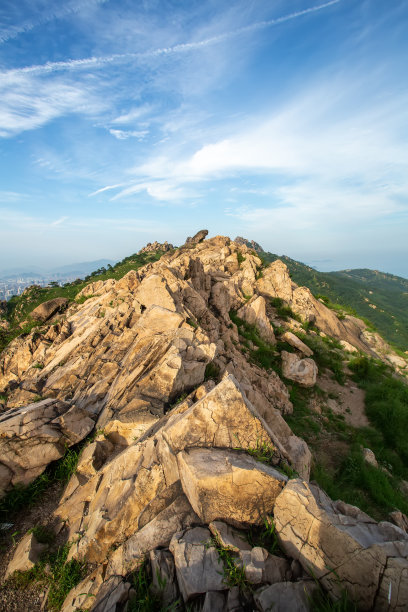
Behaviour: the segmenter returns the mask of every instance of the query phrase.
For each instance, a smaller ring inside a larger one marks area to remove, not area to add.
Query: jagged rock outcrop
[[[238,309],[237,315],[248,323],[256,326],[262,339],[266,342],[272,344],[276,343],[275,335],[269,319],[266,314],[266,306],[265,299],[261,296],[255,296],[252,298],[239,311]]]
[[[404,610],[408,604],[408,586],[406,578],[408,574],[408,535],[397,527],[387,522],[377,523],[357,508],[341,502],[333,502],[319,489],[299,480],[291,480],[276,501],[274,513],[276,527],[279,539],[284,550],[292,557],[299,560],[306,571],[310,571],[336,597],[341,597],[341,589],[346,589],[360,610]]]
[[[236,237],[234,240],[235,243],[240,245],[244,245],[251,249],[255,250],[258,253],[263,253],[265,252],[261,245],[253,240],[248,240],[242,237]]]
[[[164,243],[160,243],[156,241],[152,243],[148,242],[146,246],[139,250],[138,254],[140,254],[152,252],[167,252],[174,249],[174,246],[166,241]]]
[[[374,340],[365,332],[365,324],[359,319],[348,315],[341,321],[335,313],[314,297],[307,287],[299,287],[291,280],[287,266],[280,260],[276,260],[265,269],[261,278],[256,281],[257,291],[264,296],[281,298],[290,306],[294,313],[299,314],[303,321],[308,321],[314,324],[323,332],[339,340],[345,341],[355,348],[374,356],[379,356]]]
[[[271,297],[280,297],[305,320],[313,321],[320,330],[369,352],[362,325],[352,318],[340,320],[304,288],[295,287],[283,262],[275,262],[260,273],[262,263],[251,247],[220,236],[204,241],[207,231],[203,230],[177,251],[167,250],[160,260],[124,275],[123,279],[92,282],[80,292],[84,299],[70,305],[56,325],[44,325],[12,342],[0,358],[0,391],[7,391],[7,409],[0,418],[1,471],[3,491],[16,482],[30,482],[51,461],[62,455],[64,448],[83,439],[92,429],[96,434],[83,447],[75,473],[69,481],[54,515],[66,525],[66,536],[71,545],[69,556],[90,563],[92,571],[68,596],[62,608],[64,612],[85,609],[109,612],[123,607],[133,591],[128,577],[148,559],[153,573],[153,585],[165,608],[180,598],[188,605],[201,595],[201,610],[277,609],[305,610],[317,585],[306,576],[309,569],[336,598],[340,592],[331,568],[363,609],[386,610],[391,596],[390,610],[407,608],[408,535],[389,523],[378,523],[344,502],[333,502],[316,487],[307,485],[312,457],[306,443],[294,434],[283,417],[294,412],[287,388],[276,371],[256,366],[256,350],[265,350],[277,365],[282,342],[276,345]],[[308,348],[294,334],[277,329],[278,338],[289,343],[298,353],[281,352],[283,376],[309,388],[316,383],[317,368]],[[265,525],[273,534],[273,515],[278,538],[288,557],[283,558],[245,540],[245,531]],[[253,596],[232,588],[223,578],[219,546],[227,549],[251,586]],[[257,328],[259,344],[243,344],[241,319]],[[301,478],[288,480],[294,469]],[[43,401],[30,403],[36,395]]]
[[[208,234],[208,230],[204,229],[198,232],[192,237],[188,237],[186,240],[185,245],[192,245],[197,244],[201,242],[205,239]]]

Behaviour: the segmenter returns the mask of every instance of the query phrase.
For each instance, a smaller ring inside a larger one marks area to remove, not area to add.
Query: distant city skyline
[[[54,0],[4,0],[0,8],[0,269],[35,266],[50,267],[105,258],[117,261],[155,240],[179,244],[203,226],[213,235],[243,236],[259,242],[265,250],[295,258],[322,271],[367,267],[408,277],[408,127],[407,51],[408,7],[404,0],[387,3],[382,0],[260,0],[231,2],[210,0],[171,3],[165,0],[68,0],[62,5]]]

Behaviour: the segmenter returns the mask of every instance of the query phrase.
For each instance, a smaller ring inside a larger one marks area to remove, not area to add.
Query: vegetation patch
[[[239,250],[237,253],[237,258],[239,266],[246,260],[246,258]]]
[[[210,379],[215,381],[216,382],[220,381],[219,380],[220,374],[220,370],[219,366],[215,363],[213,362],[209,362],[206,366],[205,370],[204,379],[206,381],[210,380]]]
[[[251,525],[247,533],[247,540],[251,547],[261,547],[266,549],[271,555],[284,556],[280,548],[277,536],[275,525],[271,516],[266,516],[263,520],[263,525],[259,527]]]
[[[170,612],[174,610],[178,610],[181,603],[179,599],[167,606],[163,606],[161,599],[160,593],[156,592],[152,587],[151,565],[145,560],[142,565],[130,576],[130,581],[135,592],[135,594],[129,601],[127,608],[128,612]],[[163,591],[166,585],[166,580],[157,575],[159,586]]]
[[[56,611],[60,610],[64,601],[70,590],[76,586],[86,576],[87,566],[85,562],[74,559],[67,562],[68,553],[71,547],[72,543],[68,543],[61,547],[54,553],[45,553],[38,564],[26,572],[17,571],[9,579],[12,585],[17,588],[25,588],[32,583],[42,583],[49,588],[47,602],[47,609],[51,611]]]
[[[399,478],[407,478],[408,473],[404,458],[392,446],[388,447],[381,428],[373,427],[356,428],[347,424],[343,415],[336,414],[323,405],[321,415],[309,408],[317,397],[324,400],[325,393],[318,388],[305,389],[293,384],[290,390],[290,396],[294,409],[293,414],[285,417],[293,432],[304,439],[312,450],[313,456],[311,479],[316,481],[332,499],[341,499],[360,508],[378,520],[383,520],[390,511],[397,509],[407,514],[408,509],[408,499],[399,491]],[[379,468],[375,468],[364,461],[362,448],[370,448],[375,454],[379,463]]]
[[[238,554],[233,551],[228,547],[224,547],[218,538],[215,536],[208,542],[208,547],[212,546],[216,549],[223,564],[224,569],[223,574],[223,582],[230,588],[237,586],[242,590],[251,591],[252,589],[251,585],[245,575],[245,568],[241,565],[239,565]]]
[[[270,300],[270,303],[273,308],[275,308],[278,316],[285,321],[287,321],[291,318],[298,321],[298,322],[302,322],[301,317],[295,313],[293,311],[290,306],[286,305],[283,299],[276,297]]]
[[[334,377],[339,384],[344,384],[346,380],[343,365],[344,356],[341,344],[336,340],[327,336],[323,337],[310,335],[297,332],[296,334],[307,346],[313,350],[313,357],[320,369],[328,369],[333,373]]]
[[[383,363],[361,355],[351,360],[349,366],[353,373],[353,378],[366,393],[366,413],[370,421],[379,433],[381,437],[381,443],[373,439],[376,448],[371,449],[385,462],[389,465],[394,474],[408,480],[408,386],[403,379],[395,376],[390,368]]]

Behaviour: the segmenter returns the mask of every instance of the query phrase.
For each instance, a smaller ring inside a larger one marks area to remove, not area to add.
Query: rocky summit
[[[218,236],[208,239],[204,229],[176,250],[171,245],[149,244],[143,252],[165,251],[161,258],[117,279],[94,280],[70,301],[60,298],[36,308],[32,315],[38,326],[14,339],[0,356],[0,391],[4,408],[0,416],[0,494],[5,501],[17,490],[32,486],[69,453],[77,452],[77,462],[66,485],[43,524],[51,528],[65,554],[62,565],[78,575],[56,604],[53,561],[40,561],[53,546],[34,528],[18,535],[4,567],[5,588],[14,594],[23,575],[33,575],[33,567],[48,586],[33,602],[32,609],[111,612],[125,610],[277,611],[312,610],[337,601],[361,610],[408,610],[408,538],[404,512],[397,512],[400,526],[387,521],[378,522],[354,505],[331,498],[310,479],[313,451],[294,426],[296,393],[312,393],[318,383],[330,390],[336,383],[326,363],[317,359],[318,342],[334,345],[341,374],[347,376],[347,361],[353,353],[382,362],[384,342],[353,315],[340,318],[306,288],[295,285],[281,260],[265,266],[259,244]],[[24,603],[9,595],[7,610],[25,610]],[[387,348],[387,354],[400,358],[399,371],[406,370],[406,361]],[[346,387],[358,399],[357,387]],[[329,397],[334,410],[342,407]]]

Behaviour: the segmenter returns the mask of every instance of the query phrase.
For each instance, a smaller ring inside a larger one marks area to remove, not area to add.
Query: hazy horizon
[[[323,271],[365,267],[408,277],[408,158],[407,135],[408,95],[406,74],[408,7],[403,0],[386,3],[380,0],[290,0],[235,2],[209,0],[172,3],[166,0],[135,3],[128,0],[68,0],[63,5],[50,0],[5,0],[0,8],[0,270],[30,265],[54,267],[105,258],[117,261],[155,240],[179,244],[203,226],[213,235],[243,236],[259,242],[265,250],[291,257]]]

